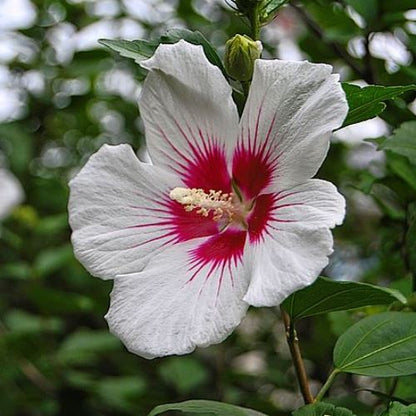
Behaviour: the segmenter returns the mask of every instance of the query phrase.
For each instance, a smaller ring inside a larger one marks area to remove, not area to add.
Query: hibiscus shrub
[[[415,5],[413,0],[299,0],[55,1],[18,0],[0,3],[1,60],[0,98],[0,413],[5,416],[198,414],[222,416],[309,415],[413,415],[416,404],[416,84],[416,52]]]

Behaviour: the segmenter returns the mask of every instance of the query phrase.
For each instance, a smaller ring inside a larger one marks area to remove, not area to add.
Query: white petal
[[[290,231],[275,230],[271,229],[260,244],[253,247],[251,253],[253,258],[254,268],[250,286],[244,298],[245,301],[254,306],[277,306],[290,294],[312,283],[318,276],[321,271],[328,263],[328,257],[332,252],[333,241],[331,233],[327,228],[313,229],[300,227],[296,230],[293,225]]]
[[[141,114],[145,124],[147,144],[151,158],[154,164],[181,175],[190,187],[195,186],[191,176],[196,175],[202,177],[223,174],[226,169],[225,157],[220,157],[215,153],[230,154],[236,142],[238,130],[238,113],[231,96],[232,90],[219,69],[208,61],[201,46],[192,45],[182,40],[173,45],[160,45],[153,57],[141,64],[150,71],[144,83],[140,103]]]
[[[92,156],[78,175],[70,182],[69,221],[73,231],[72,238],[75,254],[80,261],[92,274],[102,278],[114,278],[116,274],[139,272],[154,253],[166,249],[172,236],[166,224],[166,208],[161,204],[168,197],[170,190],[180,184],[180,180],[154,166],[139,161],[129,145],[110,146],[105,145]],[[150,225],[161,222],[162,226]]]
[[[132,352],[146,358],[151,358],[175,354],[179,355],[191,352],[198,346],[203,347],[220,342],[225,339],[240,322],[248,307],[242,298],[247,289],[249,276],[247,265],[241,264],[215,268],[208,277],[211,265],[203,268],[197,276],[193,276],[194,271],[190,270],[189,251],[199,243],[199,239],[172,248],[153,258],[146,268],[140,273],[130,275],[120,276],[115,280],[111,298],[110,308],[106,316],[111,332],[121,339],[128,349]]]
[[[286,191],[280,192],[276,197],[275,208],[272,215],[271,225],[284,231],[288,231],[293,228],[298,229],[299,227],[315,229],[325,227],[332,228],[342,223],[345,215],[345,200],[332,183],[323,180],[315,179],[311,179]]]
[[[348,110],[346,99],[340,84],[338,75],[331,75],[332,66],[305,62],[288,62],[276,60],[257,60],[248,99],[241,122],[241,143],[246,148],[260,149],[264,146],[263,152],[269,152],[268,160],[274,167],[273,181],[282,189],[301,183],[315,175],[327,153],[330,135],[333,130],[341,126]]]
[[[23,198],[23,192],[22,188],[20,184],[14,175],[8,171],[4,169],[0,169],[0,219],[6,217],[11,211],[15,206],[22,202]]]

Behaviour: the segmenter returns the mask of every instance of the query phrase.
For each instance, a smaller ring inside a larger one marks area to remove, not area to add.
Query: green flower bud
[[[263,49],[260,41],[255,41],[245,35],[237,35],[227,41],[225,51],[225,67],[228,73],[233,79],[241,81],[251,81],[253,74],[255,60],[260,58]]]

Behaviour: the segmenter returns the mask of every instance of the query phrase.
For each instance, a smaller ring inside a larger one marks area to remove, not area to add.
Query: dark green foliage
[[[390,289],[362,283],[342,281],[334,281],[320,276],[312,285],[293,294],[286,299],[282,305],[284,308],[294,320],[336,311],[349,310],[372,305],[377,305],[390,304],[396,301],[402,302],[406,302],[406,298],[398,292]]]
[[[183,38],[192,43],[202,45],[209,60],[221,69],[225,42],[237,33],[251,35],[249,24],[223,3],[208,0],[148,1],[101,1],[32,0],[38,14],[31,23],[10,33],[10,38],[22,40],[25,47],[9,46],[2,33],[1,88],[17,89],[21,111],[0,123],[0,163],[12,171],[24,187],[25,199],[0,225],[0,416],[143,416],[162,403],[175,403],[184,410],[193,398],[230,403],[240,408],[210,403],[187,409],[189,414],[228,415],[259,415],[252,408],[265,415],[286,416],[302,404],[278,313],[274,308],[251,309],[242,325],[223,344],[198,350],[188,357],[173,357],[148,361],[129,353],[109,331],[104,319],[112,284],[90,276],[73,256],[67,219],[68,181],[103,143],[130,143],[137,152],[145,139],[137,104],[138,92],[146,73],[136,62],[150,57],[160,42],[171,43]],[[335,183],[347,199],[347,214],[344,226],[334,229],[335,251],[324,274],[340,280],[360,280],[374,286],[317,280],[318,292],[309,295],[314,286],[290,299],[302,300],[293,316],[299,319],[297,331],[310,378],[316,387],[324,382],[332,364],[330,359],[337,337],[352,327],[338,342],[335,361],[344,371],[364,372],[354,364],[368,365],[367,357],[352,365],[349,359],[341,365],[342,351],[355,348],[351,344],[355,331],[366,331],[367,320],[378,319],[397,295],[383,287],[394,287],[409,297],[416,271],[415,224],[416,177],[413,151],[414,121],[416,38],[404,13],[415,8],[415,0],[270,0],[262,2],[261,23],[270,22],[263,35],[264,57],[276,57],[297,44],[305,59],[334,65],[334,72],[341,72],[351,111],[344,126],[380,115],[387,123],[385,137],[377,142],[385,162],[374,152],[363,162],[360,158],[373,144],[334,141],[318,176]],[[379,414],[387,408],[386,395],[408,404],[416,402],[415,375],[398,377],[397,383],[392,379],[373,379],[374,389],[386,396],[360,395],[356,391],[369,383],[350,374],[339,375],[327,400],[360,416]],[[378,33],[397,34],[408,50],[409,62],[392,62],[366,50],[366,41]],[[411,330],[412,312],[402,312],[391,322],[392,336]],[[407,415],[414,408],[391,404],[388,415]],[[376,354],[380,365],[371,369],[371,374],[384,375],[386,356]],[[96,36],[91,45],[84,45],[80,33],[87,29]],[[325,403],[314,407],[336,416],[340,411]],[[378,85],[362,88],[349,84],[359,79]],[[338,289],[348,287],[354,297],[340,297]],[[351,16],[351,7],[364,19],[359,26]],[[393,374],[406,374],[414,368],[411,362]],[[353,49],[357,39],[364,43],[359,55]],[[113,53],[98,43],[99,37],[111,38],[101,42],[121,55]],[[377,342],[388,341],[386,334],[376,332]],[[102,32],[97,25],[107,22],[112,29]],[[113,3],[106,17],[100,6]],[[166,404],[153,412],[174,409]],[[400,350],[388,348],[401,359]],[[295,414],[310,414],[306,407]],[[7,98],[7,106],[11,108],[14,100]],[[142,40],[121,41],[123,37]],[[363,354],[370,354],[370,344]]]

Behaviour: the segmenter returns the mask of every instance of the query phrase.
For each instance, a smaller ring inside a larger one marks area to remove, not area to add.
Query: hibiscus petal
[[[247,197],[254,197],[273,183],[282,190],[303,182],[315,175],[327,153],[331,131],[341,126],[348,110],[345,95],[338,80],[338,75],[331,75],[332,66],[305,62],[287,62],[276,60],[257,60],[249,95],[240,125],[240,136],[233,162],[233,177]],[[261,168],[261,175],[257,174]]]
[[[193,238],[216,233],[219,227],[213,220],[191,212],[186,212],[181,205],[169,198],[169,192],[181,183],[180,179],[154,166],[139,161],[129,145],[111,146],[105,145],[91,157],[83,169],[70,183],[71,191],[69,205],[69,219],[73,231],[72,240],[76,256],[92,274],[102,278],[113,278],[118,274],[139,272],[147,263],[150,257],[177,243]]]
[[[225,251],[221,249],[215,253],[215,247],[219,236],[208,239],[199,239],[176,246],[153,258],[146,268],[140,273],[120,276],[115,280],[111,298],[110,308],[106,316],[111,332],[121,339],[130,351],[146,358],[151,358],[168,355],[189,353],[199,346],[203,347],[220,342],[227,337],[243,318],[249,305],[241,300],[248,287],[249,272],[248,267],[238,255],[243,250],[245,235],[233,235],[234,239],[225,238],[222,242]],[[226,253],[229,260],[216,262]],[[200,262],[197,266],[194,258],[199,258]],[[230,250],[231,244],[235,250]],[[241,240],[238,245],[236,239]]]
[[[180,176],[189,188],[201,188],[207,191],[212,189],[230,192],[231,182],[227,167],[227,157],[235,145],[238,132],[238,113],[231,96],[232,90],[219,69],[210,63],[205,56],[202,47],[180,41],[173,45],[160,45],[152,58],[141,64],[150,71],[143,86],[140,107],[145,126],[148,149],[153,163]]]
[[[290,231],[294,226],[296,230],[300,227],[313,229],[325,227],[332,228],[342,223],[345,215],[345,200],[332,183],[322,180],[316,179],[312,179],[302,184],[294,187],[288,190],[274,194],[273,199],[273,203],[269,215],[269,225],[285,231]]]
[[[268,228],[262,243],[251,246],[251,257],[255,259],[250,286],[243,300],[254,306],[277,306],[290,294],[312,283],[317,277],[321,271],[328,263],[328,257],[332,252],[333,241],[331,232],[327,228],[311,229],[293,225],[290,231]]]

